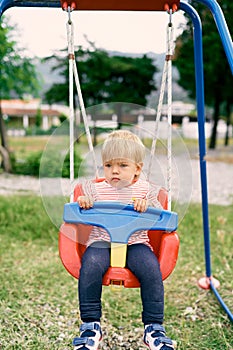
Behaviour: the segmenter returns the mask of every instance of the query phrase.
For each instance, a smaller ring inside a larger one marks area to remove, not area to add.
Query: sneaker
[[[100,342],[102,338],[102,333],[100,325],[98,322],[92,322],[88,323],[83,323],[80,328],[80,337],[78,337],[74,338],[72,345],[74,346],[74,350],[80,350],[78,349],[85,350],[97,350]]]
[[[159,324],[151,324],[145,327],[144,336],[144,343],[147,345],[150,350],[174,350],[173,341],[165,336],[165,330],[163,326]]]

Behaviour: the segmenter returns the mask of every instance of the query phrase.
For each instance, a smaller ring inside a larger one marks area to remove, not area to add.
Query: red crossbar
[[[61,6],[63,10],[67,10],[69,6],[71,10],[99,10],[122,11],[167,11],[171,10],[174,12],[179,9],[180,0],[120,0],[95,0],[97,1],[89,0],[61,0]]]

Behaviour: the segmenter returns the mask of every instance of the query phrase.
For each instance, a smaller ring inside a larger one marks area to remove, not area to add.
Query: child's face
[[[141,163],[136,163],[126,158],[120,158],[116,159],[104,162],[103,167],[104,165],[104,172],[106,180],[111,186],[118,188],[122,188],[130,185],[137,179],[141,172],[143,164]]]

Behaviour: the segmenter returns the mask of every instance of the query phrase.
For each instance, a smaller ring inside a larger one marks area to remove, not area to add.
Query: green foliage
[[[29,155],[28,155],[26,159],[19,162],[15,162],[13,172],[16,174],[24,175],[39,176],[40,161],[42,153],[43,152],[36,152]]]
[[[34,152],[29,154],[25,159],[20,162],[15,161],[13,170],[15,174],[36,176],[53,178],[54,177],[60,177],[69,178],[70,174],[70,156],[71,155],[67,154],[62,165],[61,164],[61,156],[55,149],[53,153],[46,154],[42,151]],[[82,160],[80,156],[74,151],[74,176],[77,177],[81,175],[79,171],[80,165]],[[41,161],[43,155],[43,165],[41,169]]]
[[[35,115],[36,120],[35,123],[36,127],[41,127],[42,119],[42,112],[40,108],[37,110],[36,117]]]
[[[26,134],[26,136],[31,136],[46,135],[50,135],[58,128],[55,126],[53,126],[48,129],[49,130],[44,130],[39,127],[35,125],[30,127],[25,130]]]
[[[34,196],[0,197],[0,219],[1,223],[0,240],[1,271],[0,278],[0,311],[1,315],[0,330],[0,345],[3,349],[32,350],[36,349],[45,350],[55,349],[59,350],[70,349],[73,337],[78,335],[79,326],[81,322],[78,311],[77,282],[66,272],[59,258],[57,243],[57,230],[51,222],[44,209],[41,198]],[[174,272],[165,282],[165,325],[167,334],[177,341],[177,350],[216,349],[221,350],[232,349],[232,326],[211,292],[198,289],[196,280],[204,275],[203,238],[200,205],[191,205],[183,221],[179,226],[179,234],[181,243],[178,262]],[[142,343],[143,327],[141,321],[141,305],[139,289],[123,289],[118,292],[114,292],[111,288],[103,287],[103,309],[102,326],[104,334],[103,339],[103,349],[123,349],[141,350],[145,348]],[[212,249],[213,272],[220,280],[221,284],[220,293],[231,310],[233,309],[232,298],[232,271],[233,267],[232,250],[233,239],[232,230],[233,224],[232,207],[210,206],[210,218]]]
[[[70,176],[70,154],[67,154],[64,161],[64,165],[62,169],[62,177],[69,178]],[[76,177],[76,178],[81,175],[79,172],[80,162],[81,164],[82,159],[78,156],[76,152],[74,154],[74,177]]]
[[[228,98],[232,85],[232,75],[230,69],[217,28],[212,15],[203,4],[198,3],[194,1],[192,4],[199,14],[203,24],[203,45],[204,67],[205,89],[205,96],[207,104],[211,106],[215,104],[216,99],[219,99],[220,103],[224,102]],[[174,63],[178,68],[180,75],[179,84],[188,91],[191,97],[195,97],[194,61],[193,56],[193,34],[192,36],[193,26],[191,20],[188,20],[186,28],[181,35],[177,38]],[[233,24],[232,12],[233,10],[233,4],[231,0],[221,0],[217,2],[222,7],[229,29],[231,29]],[[231,93],[231,101],[233,102],[232,97]]]
[[[60,113],[59,119],[61,124],[65,121],[67,120],[67,116],[66,115],[62,113],[61,115]]]
[[[16,28],[9,25],[9,19],[3,16],[0,23],[0,40],[1,44],[0,53],[0,99],[7,99],[11,98],[12,94],[22,97],[26,94],[35,95],[37,97],[40,85],[37,73],[35,67],[31,58],[24,57],[23,49],[18,48],[14,37],[16,37],[15,32]]]
[[[27,94],[38,96],[38,93],[40,85],[36,69],[31,58],[24,57],[23,49],[18,48],[14,39],[14,28],[8,24],[9,20],[5,17],[2,17],[0,24],[0,41],[1,45],[0,52],[0,126],[1,144],[5,150],[4,155],[2,153],[3,162],[2,162],[4,170],[8,172],[12,172],[12,166],[9,160],[10,158],[7,143],[6,129],[4,126],[4,122],[2,114],[1,103],[1,99],[10,99],[12,96],[22,98]]]
[[[103,103],[120,102],[132,103],[140,105],[146,105],[146,97],[154,90],[156,90],[155,83],[153,79],[154,75],[157,71],[152,59],[145,55],[139,58],[127,57],[116,55],[111,55],[105,51],[94,47],[85,50],[80,48],[75,52],[77,59],[77,64],[85,105],[88,107]],[[64,102],[68,104],[68,65],[64,63],[65,59],[61,56],[54,56],[47,59],[56,59],[56,65],[52,70],[57,70],[64,80],[64,82],[55,84],[46,92],[45,97],[48,103],[60,102]]]
[[[227,117],[229,124],[231,110],[233,102],[232,88],[233,80],[231,70],[224,51],[223,46],[212,15],[205,5],[194,1],[192,4],[199,14],[203,24],[203,48],[204,70],[205,98],[205,102],[214,109],[213,117],[214,121],[209,147],[211,148],[215,148],[217,135],[217,126],[220,115],[221,106],[225,106],[225,111],[224,112]],[[178,38],[176,43],[175,56],[176,59],[174,63],[178,68],[180,76],[179,84],[189,92],[190,97],[195,98],[196,96],[196,91],[194,73],[193,44],[193,40],[192,36],[193,26],[191,20],[188,20],[186,28]],[[233,2],[230,0],[220,0],[218,2],[223,11],[230,30],[231,30],[233,23],[232,10],[233,12]]]

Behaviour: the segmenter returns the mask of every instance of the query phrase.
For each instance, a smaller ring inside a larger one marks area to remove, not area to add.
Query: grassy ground
[[[44,150],[48,142],[51,142],[51,136],[47,135],[39,136],[15,137],[8,137],[9,145],[10,149],[15,152],[16,158],[23,158],[29,154],[33,152],[42,151]],[[191,152],[193,149],[198,150],[198,145],[197,140],[192,139],[188,139],[184,141],[186,146]],[[65,142],[66,136],[62,136],[56,135],[56,137],[52,136],[53,144],[61,144]],[[81,142],[79,146],[87,147],[87,141],[85,135],[80,138]],[[150,149],[152,140],[150,139],[145,139],[144,142],[146,146]],[[164,151],[159,141],[157,145],[158,149],[158,152]],[[98,137],[98,142],[103,142],[103,139],[100,137]],[[221,140],[219,140],[219,144],[221,147]],[[179,140],[173,142],[179,142]]]
[[[17,156],[23,156],[32,152],[43,151],[49,141],[50,143],[52,138],[54,144],[58,143],[56,144],[64,143],[67,138],[67,136],[54,134],[56,135],[46,135],[30,136],[20,137],[12,136],[8,136],[8,141],[10,150],[15,152]],[[83,136],[81,140],[83,144],[87,143]]]
[[[32,196],[24,197],[0,197],[0,261],[1,265],[0,284],[0,349],[28,349],[51,350],[55,349],[66,350],[71,349],[71,343],[73,336],[77,335],[80,322],[78,311],[77,292],[77,282],[66,272],[61,263],[58,255],[57,238],[57,229],[52,225],[43,208],[40,198]],[[199,350],[233,350],[232,326],[211,292],[200,290],[197,286],[197,279],[204,275],[203,243],[200,205],[191,205],[185,218],[180,225],[179,230],[181,245],[178,263],[174,272],[165,282],[166,297],[165,302],[165,324],[168,335],[177,341],[177,349],[182,350],[186,349]],[[139,289],[123,289],[119,292],[115,292],[105,286],[103,293],[103,322],[104,340],[102,344],[102,349],[135,349],[139,350],[145,348],[141,340],[143,332],[140,316],[141,312]],[[233,310],[233,272],[233,223],[232,206],[226,207],[210,206],[210,217],[213,271],[215,276],[221,281],[221,287],[220,292],[229,308]]]
[[[51,142],[51,137],[47,135],[48,136],[38,136],[16,137],[8,137],[9,145],[10,149],[14,152],[16,159],[24,159],[30,154],[34,152],[43,151],[48,143],[49,142],[55,146],[65,144],[67,141],[64,140],[68,137],[56,135],[58,136],[52,138]],[[230,139],[229,144],[226,148],[224,145],[224,139],[217,139],[217,145],[215,150],[209,150],[207,146],[207,154],[206,159],[209,161],[221,161],[229,163],[233,163],[233,139]],[[198,157],[199,152],[198,149],[198,141],[194,139],[183,139],[185,145],[192,159]],[[87,140],[84,134],[80,139],[81,142],[76,146],[77,150],[82,154],[83,151],[87,151]],[[185,146],[181,143],[180,139],[173,139],[173,150],[176,154],[184,151],[183,147]],[[156,154],[158,154],[166,152],[166,149],[158,141],[156,148]],[[150,149],[152,140],[150,139],[143,139],[144,143],[148,149]],[[98,137],[98,143],[103,141],[101,137]],[[208,139],[207,144],[208,146]]]
[[[49,139],[49,136],[36,136],[38,137],[32,136],[28,136],[26,137],[8,137],[9,146],[12,151],[14,151],[16,158],[24,158],[26,154],[27,155],[32,152],[43,151]]]

